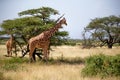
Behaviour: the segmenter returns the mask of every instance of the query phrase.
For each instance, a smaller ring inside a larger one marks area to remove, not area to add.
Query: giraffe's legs
[[[10,49],[10,58],[12,55],[12,46]]]
[[[43,54],[44,56],[43,58],[46,62],[48,59],[48,54],[49,56],[48,49],[49,48],[44,48],[43,50]]]
[[[34,61],[36,61],[36,57],[35,56],[36,52],[36,48],[33,53],[33,57]]]
[[[9,48],[7,50],[8,57],[11,57],[12,55],[12,50],[13,49]]]
[[[46,52],[47,58],[48,60],[49,58],[49,53],[50,53],[48,49],[47,50],[47,54]]]
[[[10,49],[8,45],[6,45],[7,49],[7,57],[11,56],[10,55]]]
[[[36,62],[36,58],[35,55],[36,55],[40,58],[38,59],[42,59],[43,58],[39,55],[42,55],[42,52],[38,53],[36,51],[38,50],[35,49],[33,53],[33,58]]]
[[[14,47],[15,49],[15,55],[17,58],[17,50],[16,43]]]
[[[7,49],[7,54],[8,58],[10,55],[10,51],[11,50]]]
[[[33,55],[35,48],[30,48],[29,56],[30,58],[30,62],[36,61],[34,59],[36,58],[33,57],[34,53]]]

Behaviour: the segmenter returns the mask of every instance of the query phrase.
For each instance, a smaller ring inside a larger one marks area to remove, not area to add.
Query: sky
[[[85,27],[88,25],[92,18],[93,19],[103,17],[108,17],[106,16],[114,15],[119,16],[120,14],[120,0],[0,0],[0,23],[3,23],[1,22],[8,19],[12,19],[19,18],[18,13],[25,10],[32,9],[36,9],[44,6],[45,7],[50,7],[59,11],[60,15],[58,15],[56,19],[62,15],[63,14],[65,14],[64,18],[65,17],[67,21],[67,23],[68,25],[63,27],[63,29],[61,29],[69,32],[69,37],[73,39],[82,39],[82,32],[83,32]]]

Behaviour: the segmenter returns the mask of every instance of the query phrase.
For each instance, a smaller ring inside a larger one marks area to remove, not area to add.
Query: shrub
[[[12,64],[6,63],[8,64],[5,64],[2,66],[3,70],[10,71],[16,71],[18,68],[19,67],[18,64]]]
[[[22,68],[22,66],[20,64],[24,63],[24,61],[25,63],[27,59],[24,58],[24,59],[19,58],[15,57],[8,59],[2,61],[1,67],[0,68],[7,71],[15,71],[20,68]]]
[[[28,61],[25,61],[28,59],[23,58],[13,57],[13,58],[6,60],[5,59],[5,63],[10,63],[11,64],[16,63],[20,64]]]
[[[83,76],[99,76],[103,77],[110,76],[120,76],[120,55],[112,56],[106,56],[102,54],[99,55],[91,56],[87,58],[86,57],[85,64],[85,68],[83,68],[82,73]]]

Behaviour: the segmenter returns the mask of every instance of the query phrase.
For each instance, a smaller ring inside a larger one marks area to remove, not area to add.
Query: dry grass
[[[13,80],[101,80],[101,78],[95,77],[89,78],[85,78],[81,76],[81,71],[84,66],[85,65],[64,65],[66,64],[62,65],[46,65],[30,64],[24,64],[25,68],[26,68],[25,70],[21,70],[14,72],[15,71],[11,72],[13,71],[5,72],[4,75],[6,77],[8,77],[12,79]],[[119,79],[111,77],[107,78],[104,80],[119,80]]]
[[[25,63],[25,65],[27,69],[28,70],[23,71],[13,72],[8,72],[5,74],[8,78],[9,75],[12,79],[17,80],[74,80],[72,79],[79,80],[80,78],[80,72],[81,66],[77,65],[76,66],[72,65],[46,65],[30,64],[26,65]]]
[[[86,76],[84,79],[81,75],[81,71],[84,67],[84,64],[40,64],[38,60],[36,63],[28,64],[30,63],[24,63],[19,66],[23,67],[21,68],[16,71],[3,71],[3,74],[6,78],[10,78],[10,80],[100,80],[102,79],[98,77],[92,78],[94,77],[90,78],[86,78]],[[86,49],[82,49],[78,46],[61,46],[59,47],[53,47],[51,48],[55,51],[51,51],[50,57],[55,58],[61,57],[62,56],[68,58],[74,58],[79,57],[84,58],[91,55],[100,54],[102,53],[108,55],[113,55],[120,54],[120,47],[115,48],[111,49],[103,48],[98,48]],[[0,45],[0,58],[5,59],[7,59],[7,57],[2,56],[5,55],[6,55],[6,49],[4,45]],[[105,79],[106,80],[120,80],[114,77],[110,77]],[[20,53],[19,56],[21,55]],[[28,57],[27,55],[26,57]]]
[[[51,48],[55,51],[52,51],[50,56],[54,57],[58,57],[62,55],[65,57],[79,57],[84,58],[91,55],[102,54],[109,55],[113,55],[120,54],[120,47],[113,47],[113,49],[109,49],[105,47],[101,48],[97,47],[99,48],[84,49],[80,49],[82,48],[79,46],[73,46],[75,47],[71,46],[61,46],[57,47],[53,47]]]

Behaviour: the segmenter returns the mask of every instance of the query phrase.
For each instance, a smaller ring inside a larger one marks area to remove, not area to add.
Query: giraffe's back
[[[43,48],[49,45],[50,41],[48,40],[43,40],[43,38],[33,37],[35,38],[31,38],[29,41],[29,44],[32,49],[32,47],[35,48]]]

